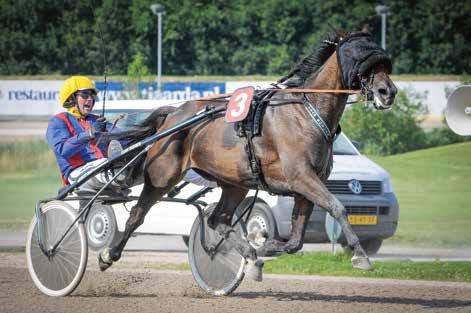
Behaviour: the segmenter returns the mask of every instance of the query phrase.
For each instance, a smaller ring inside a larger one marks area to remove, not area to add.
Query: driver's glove
[[[95,138],[96,133],[105,132],[106,130],[106,119],[105,117],[101,117],[97,119],[90,129],[90,136],[91,138]]]

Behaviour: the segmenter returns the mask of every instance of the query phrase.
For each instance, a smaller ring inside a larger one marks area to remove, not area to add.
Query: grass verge
[[[314,275],[329,276],[343,276],[373,278],[385,278],[411,280],[425,280],[444,281],[471,282],[471,262],[443,262],[438,260],[431,262],[391,261],[380,261],[372,262],[373,267],[373,271],[364,271],[353,269],[350,260],[350,255],[344,253],[340,253],[336,255],[326,252],[318,252],[314,253],[300,253],[292,255],[284,255],[272,260],[266,261],[264,272],[274,274]]]
[[[385,157],[372,157],[373,160],[385,168],[391,176],[394,188],[400,207],[398,228],[395,235],[387,243],[429,246],[468,246],[471,241],[471,233],[468,228],[471,223],[471,194],[468,189],[471,184],[471,142],[462,143]]]
[[[438,260],[431,262],[391,261],[377,261],[373,262],[373,271],[364,271],[353,269],[350,260],[350,255],[343,253],[333,255],[328,252],[313,252],[311,253],[299,253],[292,255],[284,255],[274,259],[265,261],[264,273],[269,274],[308,275],[335,276],[373,278],[385,278],[407,280],[422,280],[441,281],[464,282],[471,282],[471,262],[443,262]],[[191,269],[188,263],[145,263],[143,267],[147,269],[182,271],[187,271]]]
[[[61,182],[59,177],[57,165],[34,170],[3,174],[0,180],[0,227],[5,228],[26,228],[33,216],[36,203],[39,199],[54,197],[61,186]]]

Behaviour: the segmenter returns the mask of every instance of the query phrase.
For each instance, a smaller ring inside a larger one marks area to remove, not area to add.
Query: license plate
[[[352,225],[376,225],[377,223],[377,216],[375,215],[349,215],[348,218],[349,223]]]

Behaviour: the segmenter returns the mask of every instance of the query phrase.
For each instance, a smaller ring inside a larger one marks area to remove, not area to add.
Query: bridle
[[[360,93],[363,95],[364,101],[365,106],[368,106],[369,103],[374,103],[372,104],[376,107],[377,105],[374,100],[374,94],[372,90],[373,83],[374,79],[374,69],[372,69],[370,73],[369,77],[364,77],[359,74],[358,73],[360,84]]]

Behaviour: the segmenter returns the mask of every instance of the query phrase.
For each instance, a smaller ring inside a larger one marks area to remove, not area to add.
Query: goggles
[[[86,100],[90,99],[95,100],[95,99],[97,95],[95,91],[79,91],[78,93],[77,91],[77,96],[81,97],[82,99]]]

